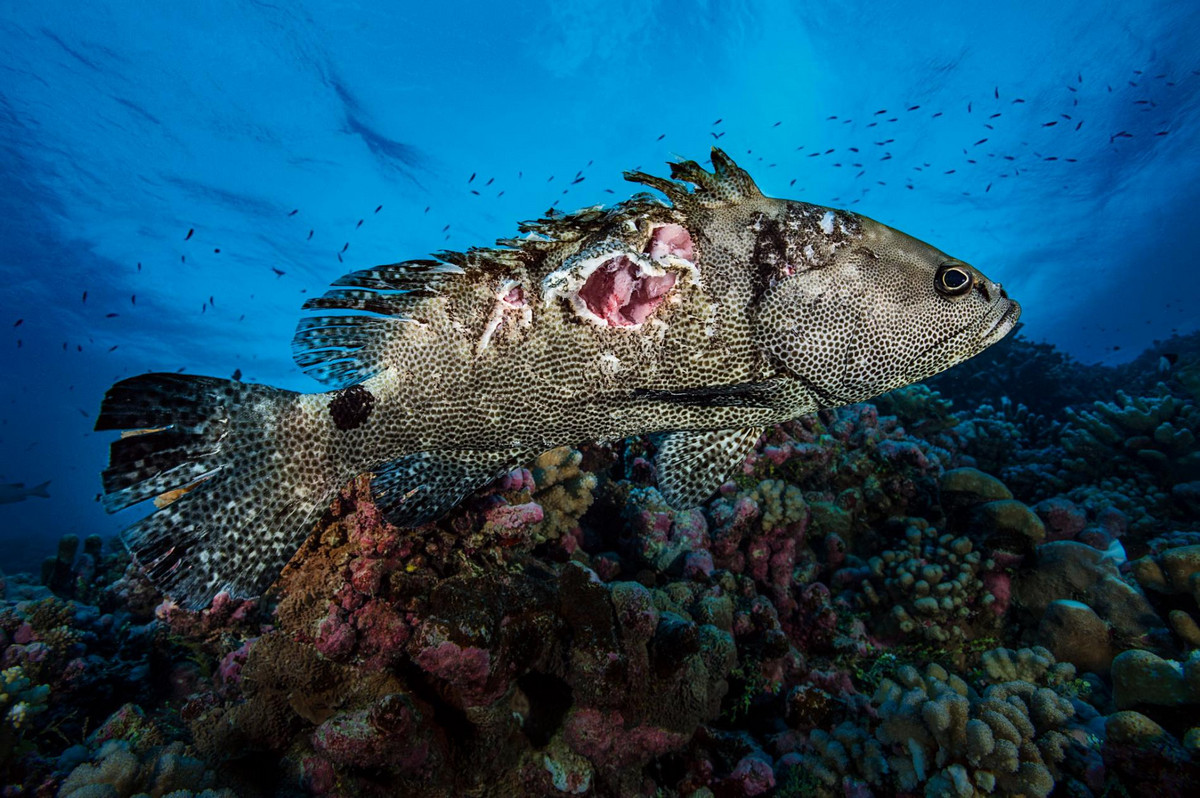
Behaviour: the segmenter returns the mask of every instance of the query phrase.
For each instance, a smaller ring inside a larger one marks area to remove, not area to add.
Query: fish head
[[[858,214],[795,202],[785,202],[776,222],[761,232],[775,236],[776,244],[759,250],[767,255],[767,274],[759,283],[767,286],[757,307],[755,336],[766,358],[807,385],[821,406],[834,406],[866,400],[890,390],[919,381],[966,360],[1002,339],[1015,325],[1022,309],[1001,286],[976,268],[902,232]]]

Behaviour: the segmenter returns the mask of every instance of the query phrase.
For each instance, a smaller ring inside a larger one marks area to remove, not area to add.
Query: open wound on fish
[[[635,328],[647,321],[668,297],[683,272],[695,280],[694,248],[690,234],[682,225],[670,223],[654,227],[643,252],[610,251],[566,263],[564,267],[548,275],[542,283],[547,304],[556,296],[565,295],[581,317],[600,326]]]

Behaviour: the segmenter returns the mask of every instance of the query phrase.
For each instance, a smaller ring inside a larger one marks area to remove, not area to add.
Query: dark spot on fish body
[[[336,392],[328,407],[335,426],[340,430],[346,431],[354,429],[360,426],[369,418],[376,402],[374,395],[367,389],[361,385],[354,385]]]
[[[758,228],[751,261],[757,268],[753,292],[754,301],[758,301],[766,291],[786,276],[787,261],[787,240],[778,221],[762,215],[756,220]]]

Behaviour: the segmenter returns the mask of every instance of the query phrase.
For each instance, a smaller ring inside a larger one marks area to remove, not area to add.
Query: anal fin
[[[372,493],[378,506],[393,524],[400,526],[416,526],[436,519],[450,510],[472,492],[532,458],[537,453],[522,449],[496,451],[462,450],[444,450],[412,453],[373,470]]]
[[[762,428],[748,428],[712,431],[682,431],[671,433],[661,441],[656,459],[659,490],[668,503],[677,510],[697,506],[714,493],[729,476],[746,458],[762,433]]]

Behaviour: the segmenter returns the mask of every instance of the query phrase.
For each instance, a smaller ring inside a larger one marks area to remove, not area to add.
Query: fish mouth
[[[1021,306],[1015,301],[1007,300],[1007,305],[981,338],[985,346],[990,346],[1005,337],[1013,329],[1021,314]]]

